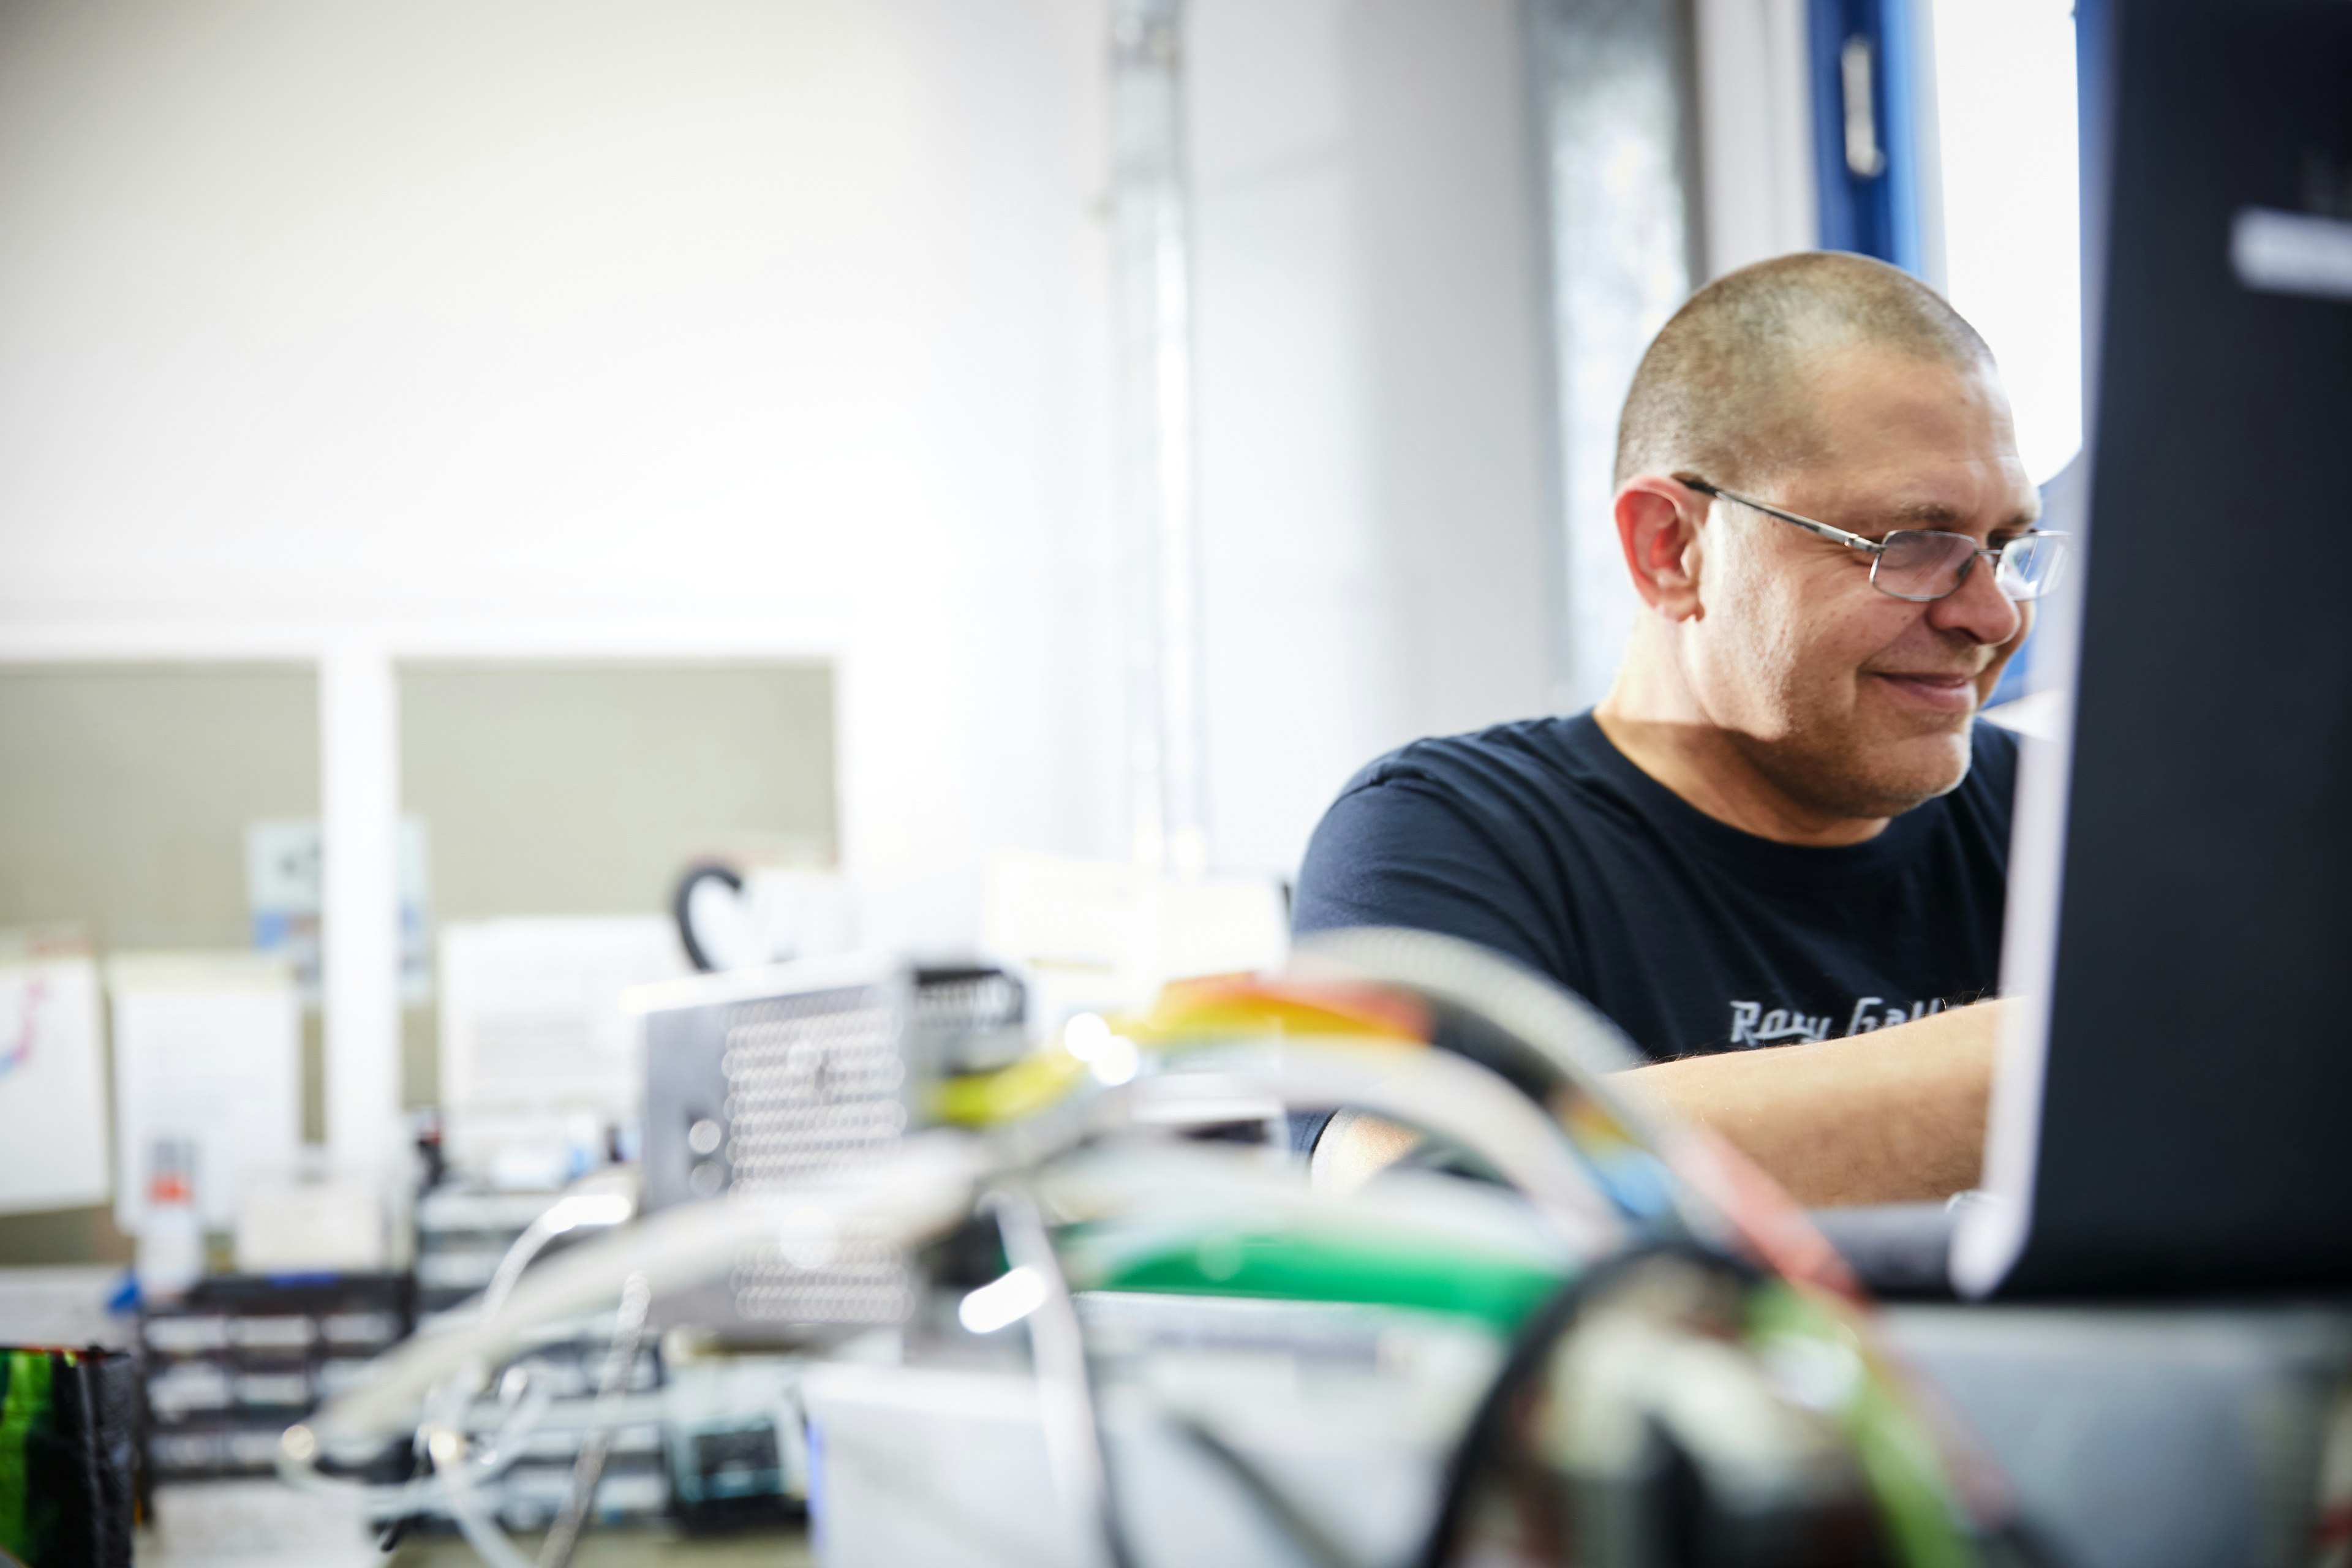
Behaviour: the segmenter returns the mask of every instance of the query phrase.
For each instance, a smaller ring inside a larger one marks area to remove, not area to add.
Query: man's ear
[[[1629,479],[1620,489],[1614,500],[1614,519],[1629,573],[1644,603],[1670,621],[1695,620],[1705,614],[1698,590],[1703,542],[1698,526],[1706,505],[1703,498],[1664,475],[1641,475]]]

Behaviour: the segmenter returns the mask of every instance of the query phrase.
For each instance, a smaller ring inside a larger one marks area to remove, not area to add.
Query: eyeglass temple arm
[[[1731,500],[1849,547],[1876,555],[1885,550],[1884,544],[1841,529],[1811,520],[1714,485],[1705,480],[1677,476],[1677,480],[1686,488],[1703,494]]]
[[[1734,501],[1822,536],[1877,556],[1884,553],[1885,544],[1816,521],[1714,485],[1703,479],[1677,475],[1675,480],[1693,491]],[[2062,552],[2070,535],[2066,530],[2048,531],[2036,528],[2002,543],[1977,549],[1974,554],[2000,563],[2010,547],[2028,540],[2044,542]]]

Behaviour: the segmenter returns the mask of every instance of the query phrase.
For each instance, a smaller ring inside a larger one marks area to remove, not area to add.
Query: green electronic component
[[[1349,1235],[1329,1236],[1208,1225],[1176,1234],[1156,1229],[1148,1236],[1117,1234],[1116,1227],[1076,1227],[1066,1239],[1071,1267],[1094,1289],[1339,1302],[1417,1309],[1470,1317],[1506,1335],[1560,1284],[1564,1274],[1534,1260],[1468,1247],[1402,1247]]]
[[[136,1365],[127,1354],[105,1351],[0,1347],[0,1562],[21,1563],[27,1568],[130,1568],[131,1539],[131,1440],[136,1395]]]
[[[1967,1568],[1979,1558],[1964,1531],[1936,1442],[1887,1369],[1865,1354],[1853,1330],[1827,1307],[1777,1279],[1757,1286],[1750,1294],[1748,1310],[1750,1342],[1768,1356],[1775,1341],[1798,1342],[1851,1360],[1853,1371],[1832,1411],[1865,1477],[1888,1534],[1910,1568]]]
[[[0,1548],[28,1563],[44,1557],[62,1505],[55,1497],[43,1498],[37,1471],[54,1418],[50,1357],[43,1351],[10,1351],[0,1363]]]

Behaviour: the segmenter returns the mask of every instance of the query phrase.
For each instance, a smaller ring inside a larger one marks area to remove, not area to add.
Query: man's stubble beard
[[[1702,700],[1757,773],[1787,799],[1807,812],[1842,821],[1891,819],[1958,786],[1970,766],[1972,713],[1941,721],[1921,714],[1921,727],[1894,738],[1872,735],[1865,698],[1874,676],[1853,669],[1844,702],[1820,676],[1806,673],[1816,660],[1804,635],[1806,606],[1780,604],[1753,591],[1753,579],[1734,575],[1739,586],[1717,609],[1735,632],[1715,650],[1713,681],[1700,678],[1700,689],[1711,685],[1721,704]],[[1889,755],[1895,750],[1913,750],[1933,735],[1948,746],[1907,765]],[[1757,671],[1774,672],[1761,682],[1741,678]]]
[[[1874,820],[1895,817],[1959,786],[1971,763],[1969,735],[1974,715],[1960,716],[1948,728],[1934,726],[1895,741],[1870,737],[1860,702],[1842,712],[1825,712],[1786,691],[1779,694],[1779,715],[1771,740],[1735,731],[1733,738],[1754,769],[1785,796],[1811,813],[1832,818]],[[1895,747],[1910,752],[1930,738],[1943,742],[1941,758],[1933,753],[1906,764],[1889,753]],[[1856,675],[1857,684],[1874,679],[1869,675]]]

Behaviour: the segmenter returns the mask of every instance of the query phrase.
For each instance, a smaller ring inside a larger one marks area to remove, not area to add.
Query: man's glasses
[[[1994,548],[1982,548],[1969,535],[1939,531],[1897,530],[1875,541],[1793,513],[1696,479],[1678,476],[1679,481],[1694,491],[1738,503],[1873,556],[1870,582],[1881,593],[1910,602],[1933,602],[1950,595],[1963,584],[1979,555],[1993,560],[1997,586],[2011,601],[2036,600],[2053,588],[2065,556],[2067,535],[2053,531],[2027,531]]]

